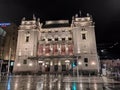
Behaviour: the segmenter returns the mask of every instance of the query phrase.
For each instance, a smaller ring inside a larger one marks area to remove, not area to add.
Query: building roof
[[[69,27],[70,25],[68,20],[57,20],[53,21],[46,21],[44,25],[43,24],[42,28],[51,28],[64,27]]]

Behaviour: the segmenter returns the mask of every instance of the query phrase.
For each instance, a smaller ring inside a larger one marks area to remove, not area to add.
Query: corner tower
[[[95,33],[94,28],[94,26],[95,28],[94,23],[91,16],[88,13],[86,17],[78,17],[78,16],[77,14],[74,18],[73,16],[71,27],[73,28],[72,32],[73,32],[74,50],[74,55],[78,56],[78,65],[79,71],[82,71],[83,73],[87,73],[89,72],[94,73],[94,74],[99,72],[99,65],[97,53],[96,44]]]
[[[16,58],[14,66],[14,73],[19,72],[27,72],[25,71],[30,72],[35,71],[37,65],[36,65],[37,63],[28,59],[28,57],[32,57],[30,56],[36,57],[37,53],[37,45],[39,34],[39,21],[36,21],[35,15],[34,17],[33,15],[33,20],[25,20],[25,18],[22,19],[21,24],[19,27],[18,34],[17,48],[16,53]]]

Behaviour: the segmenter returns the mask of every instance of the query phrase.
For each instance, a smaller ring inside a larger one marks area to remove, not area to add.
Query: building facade
[[[117,74],[115,75],[119,74],[120,77],[120,59],[102,59],[100,62],[101,66],[102,74],[105,75],[111,76],[113,74]]]
[[[65,20],[46,21],[43,25],[38,18],[37,21],[34,15],[32,20],[27,20],[24,18],[22,19],[21,24],[19,27],[18,33],[18,37],[16,54],[16,58],[14,66],[14,73],[25,72],[30,72],[35,73],[39,72],[46,73],[53,73],[58,72],[56,73],[69,72],[70,70],[74,70],[80,72],[92,72],[96,73],[99,72],[99,62],[97,54],[96,45],[95,34],[94,27],[94,23],[92,19],[88,13],[86,17],[78,17],[78,15],[72,18],[72,22],[70,24],[68,20]]]
[[[1,64],[0,63],[1,67],[1,72],[8,72],[8,66],[9,64],[9,69],[11,73],[13,69],[13,63],[15,59],[16,55],[16,50],[17,42],[18,28],[16,24],[12,23],[0,23],[0,27],[4,30],[5,34],[5,36],[1,38],[0,39],[1,41],[2,39],[2,43],[0,40],[0,46],[1,46],[0,50],[0,54]],[[4,36],[4,33],[0,33],[3,34]],[[9,62],[10,60],[10,64]]]
[[[3,48],[4,46],[3,53],[3,60],[9,60],[9,59],[13,61],[15,60],[16,54],[17,38],[18,36],[18,28],[16,24],[12,23],[10,23],[10,25],[2,27],[6,32],[6,37],[5,38]],[[11,51],[10,50],[11,48]],[[10,54],[11,53],[11,56]]]
[[[3,47],[4,39],[6,34],[5,29],[4,31],[1,27],[0,29],[0,60],[4,59],[3,58]]]

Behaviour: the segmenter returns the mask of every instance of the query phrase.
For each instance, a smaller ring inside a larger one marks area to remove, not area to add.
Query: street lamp
[[[77,67],[77,77],[79,77],[79,75],[78,64]],[[77,63],[78,63],[79,56],[77,56]]]
[[[11,49],[10,47],[9,55],[8,66],[7,74],[9,77],[10,69],[10,65],[11,53]]]
[[[69,68],[68,66],[69,66],[70,61],[68,60],[65,61],[66,65],[66,70],[70,69]]]

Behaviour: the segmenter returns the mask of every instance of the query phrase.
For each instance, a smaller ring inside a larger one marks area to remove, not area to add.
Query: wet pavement
[[[82,77],[81,80],[79,77],[79,79],[75,77],[59,75],[38,75],[40,76],[32,75],[17,75],[15,76],[10,76],[8,77],[4,76],[0,77],[0,90],[120,90],[120,84],[119,82],[115,82],[107,81],[109,82],[104,82],[104,80],[100,78],[100,79],[97,77],[90,77],[90,79],[86,77]]]

